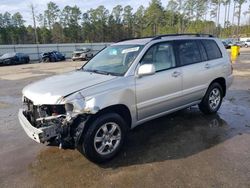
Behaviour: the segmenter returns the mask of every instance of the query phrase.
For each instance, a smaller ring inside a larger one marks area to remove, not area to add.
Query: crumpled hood
[[[72,94],[76,92],[87,88],[110,80],[116,78],[115,76],[105,75],[87,72],[81,71],[76,71],[74,72],[70,72],[65,74],[53,76],[33,83],[27,86],[23,89],[23,95],[32,101],[33,101],[34,105],[51,104],[56,104],[65,96]]]

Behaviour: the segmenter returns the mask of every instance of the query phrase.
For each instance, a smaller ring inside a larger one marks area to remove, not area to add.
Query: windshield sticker
[[[135,52],[139,50],[139,47],[136,47],[132,48],[124,49],[122,52],[122,54],[133,52]]]
[[[109,51],[109,55],[114,56],[116,56],[118,53],[116,49],[110,49]]]

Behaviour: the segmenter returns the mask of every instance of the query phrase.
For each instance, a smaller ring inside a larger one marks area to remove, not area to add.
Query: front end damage
[[[61,101],[61,104],[49,105],[35,105],[32,101],[25,97],[23,97],[23,109],[20,109],[19,112],[18,117],[21,125],[29,137],[39,143],[51,142],[56,140],[60,147],[76,146],[77,145],[85,125],[85,123],[90,115],[93,111],[86,107],[85,99],[80,95],[80,97],[76,98],[72,101]]]

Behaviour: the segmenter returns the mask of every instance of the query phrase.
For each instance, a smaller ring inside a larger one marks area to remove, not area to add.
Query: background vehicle
[[[73,61],[78,60],[88,60],[92,58],[94,56],[92,50],[89,48],[83,48],[81,49],[77,49],[73,52],[72,57],[72,59]]]
[[[248,41],[245,41],[245,46],[246,48],[250,47],[250,40],[246,40]]]
[[[174,34],[172,35],[162,35],[154,37],[127,40],[116,43],[106,48],[99,53],[79,70],[65,74],[52,77],[27,86],[23,90],[23,101],[28,110],[20,109],[18,116],[21,124],[28,135],[37,142],[43,143],[57,136],[61,146],[65,143],[70,143],[75,146],[89,159],[96,162],[101,162],[111,159],[119,152],[125,140],[127,131],[145,122],[197,104],[204,114],[212,114],[218,111],[225,95],[233,80],[232,67],[228,54],[220,40],[209,35],[195,34]]]
[[[64,57],[66,56],[61,53],[57,51],[52,51],[50,52],[46,52],[41,54],[41,58],[42,62],[52,62],[63,61],[67,58]]]
[[[234,44],[241,47],[244,47],[245,46],[245,42],[243,41],[238,41]]]
[[[226,41],[222,41],[223,44],[226,49],[230,49],[231,47]]]
[[[23,53],[18,53],[14,52],[16,53],[7,53],[1,56],[0,59],[0,65],[7,65],[20,64],[29,63],[30,59],[28,55]]]

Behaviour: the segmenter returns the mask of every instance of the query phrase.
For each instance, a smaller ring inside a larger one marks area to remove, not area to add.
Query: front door
[[[175,108],[181,105],[182,87],[182,75],[181,68],[176,67],[175,55],[174,55],[172,42],[166,42],[153,45],[146,53],[139,64],[153,64],[156,69],[156,73],[153,75],[140,77],[136,78],[136,87],[137,113],[138,120],[145,120],[161,114],[167,111]]]

